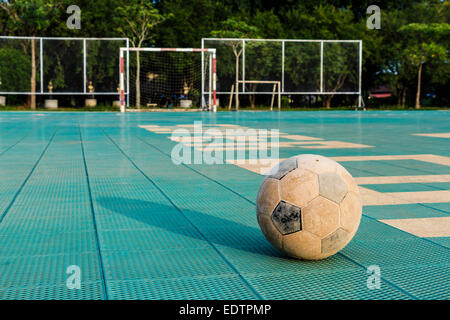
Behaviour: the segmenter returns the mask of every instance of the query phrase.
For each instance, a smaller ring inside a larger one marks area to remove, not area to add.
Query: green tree
[[[26,54],[21,50],[14,48],[10,47],[0,48],[0,61],[5,61],[9,62],[0,64],[0,92],[4,88],[6,89],[4,91],[14,91],[21,92],[29,90],[29,83],[27,78],[29,75],[29,70],[31,67],[31,62]]]
[[[47,29],[51,24],[51,16],[60,8],[56,1],[50,0],[11,0],[4,2],[0,2],[0,9],[4,10],[7,14],[9,19],[7,25],[14,33],[22,35],[35,36]],[[30,51],[31,59],[30,89],[32,93],[30,97],[29,104],[31,109],[36,109],[36,95],[34,94],[36,91],[36,40],[30,40],[29,44],[24,44],[23,48],[25,52]]]
[[[222,22],[220,30],[215,30],[211,32],[212,37],[227,38],[256,38],[258,35],[258,29],[255,27],[247,24],[245,21],[233,18],[230,18]],[[239,59],[242,53],[243,49],[241,40],[234,41],[228,41],[225,43],[232,48],[233,53],[235,57],[235,93],[236,109],[239,110],[239,97],[238,93],[239,83]]]
[[[358,67],[359,55],[358,44],[352,43],[343,44],[339,43],[324,43],[323,66],[323,80],[321,85],[320,64],[320,43],[314,44],[298,44],[286,46],[286,54],[285,79],[288,85],[297,90],[304,91],[322,91],[331,93],[322,96],[323,107],[330,108],[332,99],[337,91],[358,91]],[[281,14],[283,18],[279,19],[292,27],[286,28],[286,38],[297,39],[327,39],[331,40],[344,39],[366,39],[375,40],[373,35],[364,35],[366,27],[362,20],[356,22],[352,11],[346,8],[338,8],[331,5],[317,5],[307,8],[302,3],[298,3]],[[373,47],[363,47],[363,56],[367,55]]]
[[[447,59],[447,47],[439,43],[444,37],[448,37],[450,34],[450,25],[445,23],[434,23],[428,24],[412,23],[400,28],[399,31],[403,33],[408,37],[412,39],[410,45],[403,50],[403,54],[407,61],[417,69],[417,87],[415,103],[415,108],[420,109],[420,102],[423,66],[424,64],[434,60],[442,61]]]
[[[124,36],[129,38],[133,47],[141,48],[143,44],[149,45],[154,42],[155,35],[154,30],[156,26],[164,20],[164,18],[152,4],[151,2],[143,0],[134,0],[130,1],[124,2],[116,9],[118,13],[117,17],[120,21],[117,28],[118,32]],[[138,109],[141,105],[140,78],[140,52],[136,51],[136,100],[135,104]]]

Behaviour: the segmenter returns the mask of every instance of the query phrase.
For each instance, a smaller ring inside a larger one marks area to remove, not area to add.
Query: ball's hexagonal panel
[[[263,215],[259,215],[257,216],[258,220],[258,223],[261,229],[263,234],[268,241],[275,247],[280,250],[282,250],[282,235],[275,227],[271,220],[270,216]]]
[[[303,230],[302,231],[283,236],[282,243],[283,241],[283,251],[290,256],[296,258],[312,260],[319,259],[321,258],[321,242],[320,238],[313,234],[307,231]]]
[[[341,176],[334,172],[328,172],[319,175],[319,187],[320,195],[339,204],[343,200],[346,195],[348,191],[347,185],[341,177]]]
[[[309,170],[317,174],[320,174],[328,172],[336,172],[336,163],[335,161],[319,155],[305,154],[303,155],[297,156],[297,164],[298,168],[305,169]]]
[[[289,173],[280,181],[281,197],[284,200],[299,207],[302,207],[319,195],[319,183],[317,174],[311,172],[307,170],[297,168]]]
[[[351,191],[357,194],[359,194],[359,189],[357,184],[355,180],[352,176],[343,166],[338,163],[337,164],[336,169],[336,173],[341,176],[341,177],[347,186],[349,191]]]
[[[280,180],[281,179],[287,174],[293,170],[297,168],[297,161],[295,157],[291,157],[283,161],[271,169],[269,177]]]
[[[319,196],[312,201],[306,206],[302,208],[302,228],[320,237],[324,237],[334,231],[339,227],[339,206],[335,203],[321,196]]]
[[[279,180],[270,178],[271,177],[266,177],[263,181],[259,189],[257,199],[257,210],[258,214],[262,214],[265,215],[270,216],[277,205],[281,200],[280,196],[279,187]]]
[[[321,252],[325,254],[333,254],[344,248],[346,244],[350,241],[351,237],[350,238],[350,233],[343,229],[343,228],[339,228],[336,230],[331,234],[327,236],[321,240]]]
[[[341,227],[348,231],[350,234],[354,235],[356,232],[359,226],[362,214],[362,206],[361,199],[359,195],[352,192],[348,192],[346,196],[340,205],[340,221]]]
[[[301,220],[301,208],[281,200],[273,212],[271,218],[273,223],[280,233],[284,235],[300,231],[302,229]]]

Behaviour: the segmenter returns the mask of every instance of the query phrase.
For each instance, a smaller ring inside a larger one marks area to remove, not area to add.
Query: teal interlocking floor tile
[[[111,299],[129,300],[139,299],[162,300],[177,300],[181,299],[196,300],[226,300],[257,299],[259,298],[246,284],[241,278],[235,275],[228,276],[214,276],[148,280],[142,280],[108,281],[109,295]]]
[[[28,287],[22,287],[0,288],[0,299],[3,300],[101,300],[106,298],[103,287],[103,283],[100,281],[93,282],[83,281],[80,289],[69,289],[66,284],[55,285],[51,286],[36,285]]]
[[[397,240],[412,240],[417,238],[410,234],[398,229],[376,220],[363,216],[360,223],[358,230],[353,239],[357,241]]]
[[[426,239],[428,239],[428,240],[436,243],[446,247],[450,249],[450,237],[431,237]]]
[[[2,255],[3,257],[18,256],[52,255],[68,253],[73,254],[79,254],[87,252],[95,252],[97,251],[95,234],[91,231],[73,232],[56,232],[52,231],[48,232],[36,231],[38,232],[22,233],[4,233],[0,234],[0,244]]]
[[[44,118],[25,112],[0,113],[0,273],[0,298],[7,299],[293,299],[448,299],[448,238],[422,239],[382,223],[375,219],[443,217],[450,214],[450,203],[365,207],[360,227],[353,241],[339,254],[324,260],[308,262],[290,259],[269,244],[259,230],[255,212],[255,197],[263,176],[233,165],[196,165],[178,166],[172,163],[170,155],[175,142],[168,139],[170,133],[156,134],[138,127],[147,124],[170,126],[202,120],[204,124],[234,124],[251,128],[278,129],[283,132],[368,145],[372,148],[321,149],[281,148],[279,157],[284,158],[302,153],[315,153],[327,156],[348,156],[430,154],[450,156],[447,139],[414,136],[413,133],[444,132],[448,129],[448,112],[328,112],[190,113],[173,115],[168,113],[137,114],[95,113],[44,113]],[[415,160],[382,160],[341,162],[356,177],[443,174],[449,173],[449,167]],[[383,192],[448,190],[448,183],[366,185]],[[65,284],[68,276],[65,271],[69,265],[80,265],[83,277],[81,290],[69,290]],[[373,263],[381,267],[382,283],[380,290],[368,290],[366,268]]]
[[[311,299],[329,300],[330,299],[350,299],[354,300],[377,299],[389,300],[390,299],[412,299],[409,295],[400,290],[385,283],[384,282],[379,290],[372,290],[367,287],[367,272],[362,268],[357,269],[344,270],[326,273],[318,273],[312,274],[302,273],[268,274],[245,276],[249,283],[260,293],[263,298],[268,299],[284,300]]]
[[[373,206],[364,206],[363,213],[373,218],[380,219],[398,219],[421,218],[444,217],[448,216],[448,214],[440,210],[437,210],[432,207],[437,204],[403,204],[401,205],[395,205]]]
[[[383,268],[386,267],[406,267],[422,265],[424,266],[446,264],[450,263],[450,258],[449,249],[433,243],[424,239],[417,238],[415,239],[402,239],[374,240],[368,241],[358,240],[354,240],[342,250],[343,254],[360,263],[365,266],[372,265],[378,265]]]
[[[380,184],[360,185],[366,188],[380,192],[406,192],[427,191],[450,190],[450,183],[446,183],[411,183],[389,184]]]
[[[203,238],[199,232],[192,227],[188,225],[187,226],[161,227],[149,227],[145,229],[117,230],[102,231],[99,236],[103,250],[114,251],[139,252],[153,250],[184,249],[200,248],[205,248],[209,247],[209,243]]]
[[[0,269],[2,276],[0,279],[0,290],[16,288],[24,288],[34,286],[42,286],[65,285],[69,276],[67,270],[69,266],[79,266],[81,273],[81,278],[82,282],[93,282],[101,280],[100,267],[98,261],[98,255],[95,253],[73,253],[68,252],[64,254],[48,255],[26,256],[4,256],[0,257]]]
[[[382,278],[394,283],[399,287],[419,299],[446,300],[450,299],[450,281],[449,276],[450,268],[450,264],[437,265],[428,265],[392,268],[384,268],[380,270]]]
[[[326,259],[318,261],[305,261],[291,258],[276,249],[267,242],[259,246],[251,247],[237,247],[222,245],[218,247],[223,254],[237,269],[241,273],[246,275],[279,274],[291,273],[296,274],[300,273],[309,274],[338,271],[342,270],[359,268],[358,265],[352,262],[341,255],[336,255]]]
[[[450,202],[447,202],[443,203],[430,203],[426,204],[428,207],[450,214]]]
[[[213,248],[195,248],[193,249],[180,249],[139,252],[111,251],[103,251],[106,276],[107,280],[158,279],[161,278],[171,278],[201,276],[233,274],[233,270],[229,266]]]

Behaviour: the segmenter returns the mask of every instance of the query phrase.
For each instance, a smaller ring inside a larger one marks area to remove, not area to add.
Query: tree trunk
[[[330,109],[331,107],[331,101],[333,96],[331,95],[324,95],[323,100],[323,107],[327,108],[325,109]]]
[[[251,109],[255,109],[255,104],[256,98],[255,94],[251,94],[250,96],[249,94],[249,99],[251,107]],[[256,90],[256,84],[252,84],[251,87],[250,85],[251,91],[255,92]]]
[[[255,109],[255,96],[256,95],[253,94],[249,95],[249,99],[251,107],[251,109]]]
[[[397,104],[398,106],[402,106],[402,98],[403,88],[401,87],[397,87]]]
[[[416,109],[420,109],[420,98],[421,84],[421,80],[422,68],[423,64],[421,63],[420,62],[418,73],[418,80],[417,89],[416,98],[415,107]]]
[[[138,51],[136,51],[136,104],[136,108],[140,109],[141,103],[140,83],[140,52]]]
[[[406,102],[406,96],[407,88],[405,87],[403,87],[402,92],[401,104],[402,108],[405,108]]]
[[[36,88],[36,70],[35,51],[35,39],[31,40],[31,79],[30,77],[31,91],[32,93],[30,97],[30,108],[33,110],[37,109],[36,108],[36,94],[35,96]]]

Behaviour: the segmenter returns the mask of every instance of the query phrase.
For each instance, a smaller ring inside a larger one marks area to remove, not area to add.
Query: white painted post
[[[205,70],[204,65],[204,53],[206,52],[202,51],[201,54],[201,100],[201,107],[203,111],[204,105],[204,85],[205,79],[204,74]],[[202,37],[201,44],[201,49],[203,50],[204,48],[204,40]]]
[[[212,56],[213,74],[212,73],[213,83],[213,88],[212,86],[213,94],[213,111],[216,112],[217,112],[216,95],[216,83],[217,75],[216,77],[217,72],[216,67],[216,52],[214,49]]]
[[[43,79],[43,40],[44,39],[40,38],[40,92],[43,93],[44,88],[43,81],[44,77]]]
[[[129,85],[129,80],[130,76],[129,75],[129,60],[130,62],[129,55],[129,41],[128,37],[126,41],[127,45],[127,55],[126,60],[127,58],[126,73],[126,97],[127,101],[126,106],[129,107],[130,98]]]
[[[86,82],[87,84],[86,79],[87,74],[86,63],[86,39],[83,39],[83,78],[84,86],[83,84],[84,92],[85,94],[86,92]]]
[[[362,104],[362,41],[360,41],[359,44],[359,89],[358,104],[358,108],[360,108]]]
[[[320,49],[320,91],[322,94],[323,90],[323,56],[324,42],[322,41],[319,43],[321,44]]]
[[[282,40],[282,77],[281,81],[282,83],[282,87],[281,91],[284,92],[284,84],[285,74],[284,76],[285,70],[285,40]]]
[[[209,54],[209,83],[208,98],[208,102],[209,108],[213,108],[212,93],[212,86],[213,78],[212,80],[213,72],[213,58],[211,54]],[[204,54],[204,52],[201,53]]]

